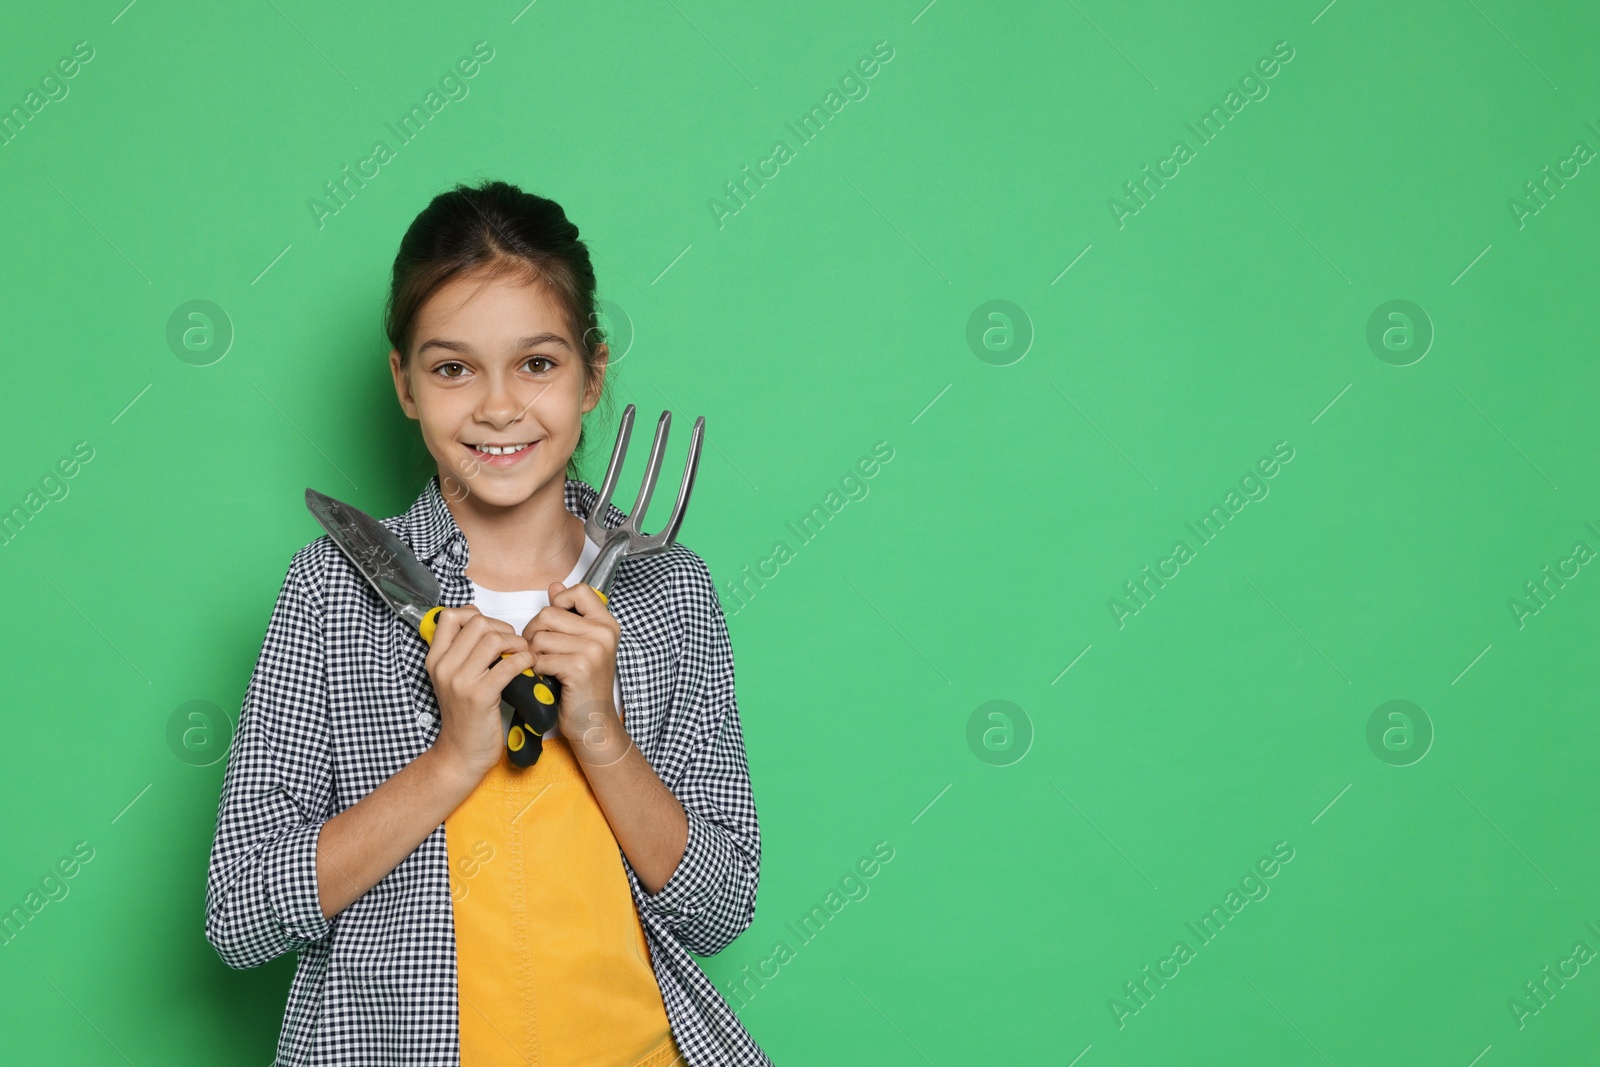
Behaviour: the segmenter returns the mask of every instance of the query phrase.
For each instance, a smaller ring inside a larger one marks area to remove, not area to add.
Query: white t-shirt
[[[539,611],[550,604],[547,590],[503,591],[489,589],[471,581],[474,606],[485,615],[506,622],[519,634]],[[580,583],[587,570],[599,553],[599,546],[585,535],[583,548],[579,558],[571,573],[562,582],[567,587]],[[622,706],[619,679],[614,679],[613,691],[615,706],[620,710]],[[561,736],[559,726],[555,725],[544,735],[551,737]],[[502,703],[502,710],[509,726],[509,707]]]

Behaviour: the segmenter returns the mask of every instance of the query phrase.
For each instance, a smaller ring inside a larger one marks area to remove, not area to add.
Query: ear
[[[420,419],[410,385],[408,372],[402,369],[399,350],[392,348],[389,361],[399,403],[408,418],[415,420]]]
[[[581,409],[582,413],[587,413],[595,408],[602,393],[605,375],[608,368],[609,352],[609,346],[603,342],[595,347],[595,368],[593,372],[593,380],[586,390],[583,404]]]

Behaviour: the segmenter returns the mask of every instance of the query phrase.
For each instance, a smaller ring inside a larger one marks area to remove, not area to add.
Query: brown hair
[[[435,197],[406,230],[395,258],[383,325],[391,345],[399,351],[402,371],[408,366],[416,316],[427,300],[450,279],[469,274],[490,278],[511,275],[544,285],[565,310],[570,332],[583,359],[585,388],[593,381],[597,371],[596,346],[606,339],[596,316],[596,280],[587,247],[558,202],[522,190],[501,180],[488,180],[475,187],[461,184]],[[586,427],[567,466],[567,477],[578,478],[578,457],[584,452]]]

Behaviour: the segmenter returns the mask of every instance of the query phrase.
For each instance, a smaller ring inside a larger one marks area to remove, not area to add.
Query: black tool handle
[[[516,675],[502,692],[502,698],[512,709],[511,722],[507,730],[506,743],[509,758],[513,765],[526,768],[537,762],[542,751],[542,736],[557,722],[560,685],[555,679],[540,675],[529,668]],[[422,637],[431,645],[436,630],[438,613],[443,610],[442,606],[429,609],[418,628]]]
[[[555,677],[541,675],[529,669],[524,671],[508,685],[503,697],[513,710],[512,723],[508,731],[507,744],[511,761],[518,766],[529,766],[537,760],[542,747],[542,737],[558,720],[562,685]],[[519,745],[525,744],[531,739],[534,743],[528,746],[534,753],[523,762],[519,761]],[[608,595],[596,589],[596,593],[604,603],[608,603]],[[512,699],[512,691],[517,690],[517,699]],[[567,609],[576,614],[576,609]]]

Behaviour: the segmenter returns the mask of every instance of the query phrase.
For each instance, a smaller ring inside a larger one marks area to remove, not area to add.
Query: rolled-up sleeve
[[[205,935],[225,963],[234,968],[253,967],[327,937],[333,924],[322,915],[317,881],[316,850],[321,827],[333,813],[333,789],[320,595],[311,572],[312,545],[295,554],[273,609],[258,659],[246,689],[222,787],[207,883]]]
[[[685,851],[677,869],[657,893],[643,896],[645,904],[661,917],[685,948],[703,957],[717,953],[748,928],[753,920],[760,864],[760,835],[734,687],[734,662],[726,623],[708,568],[697,555],[672,597],[684,640],[674,699],[674,732],[687,738],[691,749],[683,774],[668,785],[685,809],[689,828]]]

